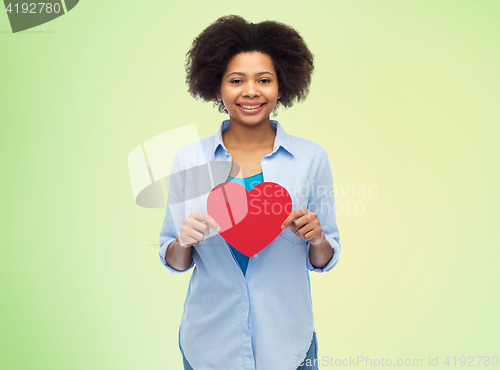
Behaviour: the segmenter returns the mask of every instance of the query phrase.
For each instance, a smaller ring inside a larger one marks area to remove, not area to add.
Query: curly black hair
[[[222,101],[217,100],[216,93],[221,83],[223,75],[231,58],[242,52],[258,51],[270,56],[277,74],[279,89],[283,93],[277,103],[274,114],[279,106],[290,107],[296,102],[303,101],[308,94],[311,77],[314,68],[313,57],[305,42],[296,30],[285,24],[274,21],[265,21],[258,23],[247,22],[244,18],[234,15],[228,15],[220,18],[201,32],[199,36],[195,38],[190,49],[186,55],[186,82],[189,86],[188,90],[195,99],[200,98],[205,101],[212,101],[221,113],[228,113]]]

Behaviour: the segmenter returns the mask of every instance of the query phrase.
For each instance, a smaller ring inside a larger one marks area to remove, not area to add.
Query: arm
[[[167,264],[174,269],[180,271],[184,271],[188,269],[191,265],[193,261],[192,256],[192,250],[191,245],[187,246],[183,246],[179,244],[177,235],[176,239],[169,244],[164,257]]]
[[[220,232],[220,229],[216,222],[207,214],[192,212],[186,218],[186,182],[186,167],[183,163],[182,158],[178,151],[174,157],[170,175],[169,182],[166,212],[160,236],[160,248],[159,255],[162,262],[169,271],[175,274],[185,272],[194,266],[194,261],[192,257],[192,246],[196,246],[201,241],[210,233],[209,228],[213,228]]]
[[[308,209],[301,209],[291,213],[283,223],[282,230],[289,226],[297,236],[308,241],[310,246],[309,249],[309,260],[314,269],[321,269],[325,267],[332,258],[334,253],[331,245],[323,231],[317,214],[312,212]]]
[[[181,226],[185,217],[184,197],[185,181],[185,174],[184,167],[181,165],[177,153],[174,157],[169,180],[167,203],[166,211],[160,235],[160,244],[159,257],[165,267],[173,274],[178,274],[187,271],[195,265],[191,255],[191,246],[188,248],[181,246],[177,238],[178,231],[181,231]]]
[[[312,244],[310,241],[309,258],[312,266],[317,269],[321,269],[326,266],[333,256],[333,249],[323,232],[322,236],[324,240],[316,244]]]
[[[291,213],[283,223],[282,228],[290,227],[295,234],[303,239],[307,240],[307,248],[308,254],[307,265],[309,270],[319,272],[329,271],[337,264],[340,251],[339,233],[336,221],[335,207],[332,175],[328,157],[324,149],[322,152],[322,162],[314,183],[314,188],[308,203],[308,208],[295,211]]]
[[[309,270],[317,272],[325,272],[330,270],[337,264],[341,248],[339,237],[339,232],[336,219],[333,179],[330,165],[327,153],[323,149],[322,154],[322,164],[314,183],[314,191],[309,198],[308,209],[313,210],[317,215],[318,220],[321,225],[325,240],[323,244],[317,245],[315,241],[308,243],[310,261]],[[328,255],[330,257],[323,266],[323,264]]]
[[[221,229],[212,217],[206,214],[192,212],[188,217],[183,220],[181,231],[172,242],[168,246],[165,255],[165,260],[168,265],[178,271],[185,271],[191,266],[193,261],[192,256],[192,246],[197,245],[210,233],[209,228],[213,228],[220,232]]]

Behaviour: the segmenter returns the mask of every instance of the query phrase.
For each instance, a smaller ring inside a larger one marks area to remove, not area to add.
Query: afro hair
[[[292,106],[296,102],[304,101],[308,93],[311,77],[314,68],[313,57],[305,42],[296,30],[289,26],[275,21],[265,21],[258,23],[247,22],[244,18],[234,15],[228,15],[220,18],[205,29],[194,40],[190,49],[186,55],[186,81],[189,93],[196,99],[200,98],[208,102],[212,101],[218,108],[220,112],[228,113],[222,101],[217,100],[216,93],[220,86],[223,75],[231,58],[236,55],[243,52],[258,51],[270,56],[277,73],[279,88],[282,93],[274,111],[281,105],[287,108]]]

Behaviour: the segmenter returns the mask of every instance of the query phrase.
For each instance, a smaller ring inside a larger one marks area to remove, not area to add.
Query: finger
[[[317,217],[317,214],[309,211],[304,215],[294,221],[295,226],[296,225],[297,229],[300,229],[308,225],[309,225],[315,228],[321,227],[320,223]]]
[[[203,214],[201,213],[195,212],[191,212],[188,217],[190,219],[195,219],[197,220],[203,217]]]
[[[200,241],[190,237],[187,239],[189,239],[189,243],[187,244],[191,244],[193,246],[197,246],[200,242]]]
[[[325,240],[326,240],[326,236],[320,229],[319,233],[318,230],[314,230],[309,233],[307,233],[304,237],[310,242],[316,244]],[[317,241],[314,239],[318,239]]]
[[[292,222],[294,218],[296,218],[297,211],[293,211],[295,212],[290,213],[290,215],[286,218],[284,222],[282,223],[281,228],[283,230],[288,227],[289,227]]]
[[[310,220],[308,216],[307,218],[307,214],[304,214],[293,221],[292,223],[296,228],[298,230],[310,223]]]
[[[218,231],[221,231],[221,229],[219,225],[217,223],[210,215],[206,214],[200,214],[201,216],[199,220],[202,221],[206,222],[207,225],[212,228]]]
[[[314,226],[309,224],[307,224],[302,227],[303,228],[298,229],[298,233],[299,233],[305,237],[307,240],[306,234],[307,234],[315,230]]]
[[[286,227],[289,227],[293,220],[302,215],[308,210],[306,209],[302,209],[293,212],[286,218],[281,227],[282,230],[286,229]]]
[[[293,225],[292,223],[291,228],[292,230],[297,237],[304,239],[304,238],[297,230]]]
[[[207,224],[202,221],[199,221],[195,219],[186,219],[186,226],[190,229],[192,229],[198,231],[204,235],[206,236],[209,235],[209,229]]]
[[[188,238],[194,238],[188,242],[190,243],[196,241],[202,241],[205,237],[204,238],[204,233],[201,231],[196,229],[198,223],[204,227],[206,229],[206,225],[194,220],[185,219],[183,225],[182,225],[180,234],[182,235],[182,240],[186,242],[188,241]]]
[[[209,227],[207,224],[202,221],[196,221],[196,219],[193,223],[192,228],[200,232],[205,236],[208,236],[210,232]]]
[[[204,234],[197,230],[193,229],[191,230],[190,230],[188,235],[194,239],[194,240],[199,241],[203,241],[204,239]]]
[[[182,237],[179,235],[177,236],[178,242],[181,246],[195,245],[195,246],[199,244],[199,241],[198,241],[191,237],[187,236],[188,237],[184,236]]]
[[[185,230],[182,230],[180,237],[185,242],[190,244],[195,242],[198,241],[203,241],[204,239],[204,234],[199,231],[195,229],[188,226],[187,226]]]

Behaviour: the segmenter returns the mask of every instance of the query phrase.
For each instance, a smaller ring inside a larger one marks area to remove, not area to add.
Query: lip
[[[236,104],[241,105],[246,105],[253,106],[263,104],[265,104],[265,102],[240,102]]]
[[[266,103],[264,102],[240,102],[242,103],[237,103],[237,108],[242,112],[246,114],[254,114],[258,113],[262,110],[263,110],[266,105]],[[254,109],[249,110],[244,108],[240,106],[240,104],[245,105],[254,106],[261,105],[261,107]]]

